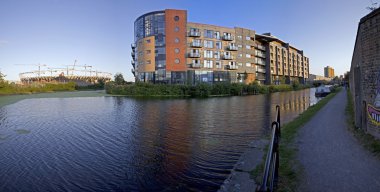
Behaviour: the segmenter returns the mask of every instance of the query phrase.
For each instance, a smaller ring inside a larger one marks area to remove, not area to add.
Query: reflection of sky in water
[[[282,121],[287,122],[316,102],[313,89],[293,92],[276,93],[267,95],[198,99],[136,99],[120,97],[37,99],[26,100],[0,108],[0,191],[150,191],[216,191],[220,185],[228,175],[230,170],[251,141],[262,137],[269,129],[270,122],[274,120],[275,106],[280,104]]]

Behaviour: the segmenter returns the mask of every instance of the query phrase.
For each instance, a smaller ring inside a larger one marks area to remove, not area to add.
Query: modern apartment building
[[[136,81],[158,83],[195,84],[203,82],[207,83],[228,82],[237,82],[250,83],[256,81],[261,83],[272,84],[289,83],[293,81],[304,83],[309,74],[309,59],[303,55],[303,51],[292,46],[268,33],[260,35],[253,30],[236,27],[232,28],[189,22],[187,20],[187,12],[183,10],[168,10],[146,13],[135,20],[135,41],[132,45],[132,72],[135,76]]]
[[[327,65],[324,69],[324,76],[328,78],[334,78],[334,69],[332,67],[328,66]]]

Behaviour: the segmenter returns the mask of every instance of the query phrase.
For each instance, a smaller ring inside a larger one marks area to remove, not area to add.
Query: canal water
[[[259,139],[269,132],[269,123],[274,119],[275,107],[278,103],[281,107],[282,122],[289,121],[317,102],[313,89],[299,91],[250,96],[197,99],[138,99],[122,97],[101,97],[28,99],[0,108],[0,191],[160,191],[216,191],[229,174],[231,169],[252,140]]]

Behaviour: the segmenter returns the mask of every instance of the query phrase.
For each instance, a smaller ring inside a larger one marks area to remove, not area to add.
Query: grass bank
[[[223,96],[229,96],[248,95],[263,94],[277,92],[298,90],[303,89],[311,87],[307,85],[301,85],[298,83],[294,83],[291,85],[260,85],[256,83],[248,84],[248,85],[240,83],[227,83],[205,84],[199,84],[194,86],[190,85],[171,85],[161,84],[139,83],[123,85],[119,85],[113,82],[107,83],[105,87],[108,94],[131,96],[167,96],[190,97],[200,97]]]
[[[359,127],[355,127],[354,118],[354,108],[352,96],[350,92],[351,91],[347,91],[347,103],[346,110],[347,122],[349,126],[349,130],[353,133],[354,137],[368,150],[378,157],[380,158],[380,140],[377,139],[373,136],[369,134],[365,133],[365,131]]]
[[[292,121],[286,124],[282,125],[281,130],[281,138],[279,151],[280,155],[279,180],[278,187],[277,191],[284,192],[295,191],[300,178],[301,173],[302,169],[296,157],[297,149],[294,145],[294,140],[296,136],[299,129],[305,124],[323,107],[342,89],[340,88],[332,90],[334,91],[316,104],[310,107],[296,118]],[[261,183],[263,168],[264,167],[265,159],[263,159],[263,162],[253,170],[251,171],[251,175],[257,183]]]
[[[63,91],[74,91],[75,89],[75,84],[74,82],[64,83],[66,84],[61,83],[57,84],[52,83],[40,84],[39,83],[24,85],[23,85],[10,84],[2,82],[4,83],[0,83],[0,96],[3,95],[23,94],[42,93],[50,92]]]

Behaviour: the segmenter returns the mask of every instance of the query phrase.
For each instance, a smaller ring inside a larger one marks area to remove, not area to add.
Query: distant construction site
[[[85,86],[95,84],[101,82],[107,82],[111,80],[112,74],[107,72],[104,72],[96,70],[90,65],[78,65],[76,59],[72,65],[62,65],[65,66],[61,68],[51,67],[45,64],[16,64],[14,65],[33,66],[37,67],[37,70],[31,71],[23,72],[19,74],[20,80],[23,84],[38,83],[60,83],[75,82],[79,86]]]

